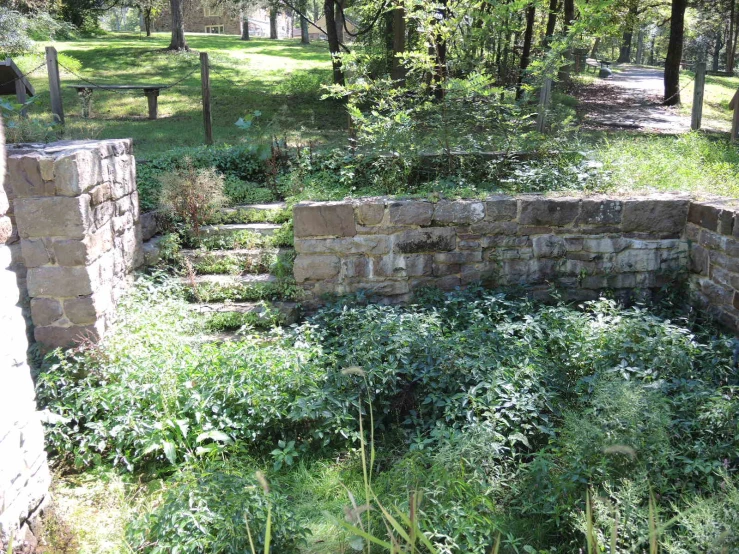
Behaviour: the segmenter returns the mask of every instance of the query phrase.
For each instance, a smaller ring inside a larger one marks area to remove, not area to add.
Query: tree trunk
[[[444,88],[446,83],[448,73],[447,60],[447,45],[446,40],[442,33],[438,32],[435,34],[434,45],[435,67],[433,80],[435,97],[439,100],[443,99],[445,92]],[[437,8],[436,22],[440,22],[445,20],[447,16],[447,9],[448,0],[441,0],[441,6]]]
[[[326,21],[326,27],[328,46],[332,57],[333,77],[334,84],[344,85],[345,81],[340,56],[340,42],[336,30],[336,21],[334,16],[335,10],[335,0],[324,0],[324,14]]]
[[[278,39],[277,20],[278,12],[277,8],[270,8],[269,12],[270,28],[270,39]]]
[[[644,60],[644,33],[643,29],[639,29],[637,35],[637,41],[636,64],[638,65],[642,65]]]
[[[736,63],[736,59],[737,45],[739,42],[739,26],[736,21],[737,15],[735,12],[734,25],[734,32],[733,39],[731,42],[731,59],[732,65],[727,67],[727,71],[733,71]]]
[[[144,10],[144,20],[146,35],[147,37],[151,37],[151,13],[152,9],[153,8],[149,7]]]
[[[574,0],[563,0],[564,7],[563,12],[564,20],[563,25],[564,35],[567,39],[572,23],[575,18],[575,7]],[[565,59],[565,65],[560,70],[558,74],[559,81],[568,82],[570,79],[570,73],[572,52],[569,45],[563,54]]]
[[[624,32],[622,36],[622,40],[619,53],[619,56],[616,63],[629,63],[631,60],[631,45],[633,37],[633,31],[629,30]]]
[[[726,54],[726,68],[728,72],[734,67],[735,45],[734,34],[736,0],[731,0],[730,9],[729,30],[727,35]]]
[[[523,81],[526,70],[530,62],[531,49],[535,19],[535,4],[528,5],[526,12],[526,23],[523,46],[520,63],[520,67],[516,93],[516,100],[520,99],[523,94]]]
[[[664,104],[669,106],[674,105],[679,105],[681,101],[679,92],[680,74],[680,66],[682,58],[684,33],[684,18],[687,5],[687,0],[672,0],[670,28],[670,33],[667,56],[665,61],[664,84]]]
[[[716,38],[712,58],[712,71],[719,71],[719,62],[720,52],[723,46],[723,40],[722,42],[721,32],[719,31]]]
[[[344,2],[343,0],[335,0],[335,22],[337,37],[339,43],[344,43],[344,25],[345,24],[343,12]]]
[[[301,16],[300,15],[301,38],[301,44],[307,45],[310,44],[309,30],[309,26],[308,21],[305,17]]]
[[[650,49],[650,59],[649,64],[653,66],[655,65],[655,43],[656,39],[653,35],[651,42]]]
[[[559,9],[558,0],[549,0],[548,15],[546,29],[543,44],[544,47],[548,47],[551,42],[556,26],[557,13]]]
[[[168,50],[190,50],[185,39],[183,4],[182,0],[170,0],[171,22],[171,41]]]
[[[591,50],[590,55],[591,58],[597,58],[597,52],[600,45],[601,39],[600,37],[596,37]]]
[[[406,29],[405,18],[405,11],[403,7],[399,6],[392,11],[392,50],[393,54],[391,70],[391,79],[404,83],[406,75],[406,70],[399,56],[405,52]]]
[[[250,40],[249,28],[249,24],[248,15],[244,9],[241,14],[241,21],[242,25],[241,34],[241,39],[246,41]]]

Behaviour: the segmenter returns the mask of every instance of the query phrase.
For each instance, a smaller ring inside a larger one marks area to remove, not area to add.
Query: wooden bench
[[[95,89],[102,90],[122,91],[129,90],[142,90],[148,101],[148,119],[152,120],[156,120],[158,115],[158,98],[160,90],[168,88],[166,85],[67,85],[68,87],[76,90],[82,101],[82,116],[89,119],[92,102],[92,94]]]

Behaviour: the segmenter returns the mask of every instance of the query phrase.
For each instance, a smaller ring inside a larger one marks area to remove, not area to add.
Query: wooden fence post
[[[208,53],[204,52],[200,53],[201,72],[202,94],[204,124],[206,144],[213,145],[212,122],[210,91],[209,64],[208,57]]]
[[[546,78],[541,89],[539,107],[539,112],[537,117],[536,128],[539,133],[544,133],[546,118],[546,113],[550,103],[551,98],[552,78]]]
[[[61,91],[61,84],[60,80],[57,56],[57,52],[54,47],[49,46],[45,48],[46,56],[46,60],[49,83],[49,88],[51,100],[51,108],[56,120],[63,125],[65,122]]]
[[[706,61],[701,61],[696,64],[694,86],[693,102],[691,120],[691,130],[697,130],[701,128],[703,103],[706,72]]]

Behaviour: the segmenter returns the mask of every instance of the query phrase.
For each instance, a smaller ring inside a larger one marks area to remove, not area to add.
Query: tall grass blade
[[[264,554],[270,554],[271,532],[271,522],[272,508],[271,503],[268,508],[267,515],[265,533]]]
[[[246,526],[247,534],[250,546],[251,552],[251,554],[256,554],[256,551],[251,532],[249,524],[247,512],[244,512],[244,518]]]

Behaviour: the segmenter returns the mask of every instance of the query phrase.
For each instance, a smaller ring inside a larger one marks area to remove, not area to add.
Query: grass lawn
[[[703,118],[703,127],[708,129],[729,132],[731,127],[732,112],[729,108],[729,103],[739,87],[739,77],[724,77],[707,75],[704,93]],[[685,87],[681,93],[682,104],[680,108],[680,114],[690,116],[692,111],[694,88],[694,73],[686,71],[681,73],[681,86]]]
[[[325,42],[302,46],[295,40],[260,40],[242,41],[236,36],[188,35],[188,44],[197,52],[174,54],[162,51],[169,44],[169,34],[159,33],[148,39],[142,36],[116,33],[95,38],[53,43],[59,52],[80,62],[79,76],[99,84],[171,84],[181,79],[194,69],[194,73],[174,88],[162,91],[159,98],[159,120],[148,121],[146,97],[140,92],[126,94],[104,91],[94,91],[91,119],[81,118],[81,102],[73,89],[62,88],[68,138],[110,138],[133,137],[137,155],[144,158],[180,146],[196,146],[204,143],[198,50],[210,53],[214,139],[216,143],[234,143],[244,138],[244,132],[233,124],[238,118],[259,109],[262,124],[272,123],[272,131],[280,135],[287,134],[300,141],[330,141],[342,136],[346,127],[346,116],[331,100],[320,101],[320,84],[331,82],[330,61]],[[47,117],[50,111],[46,70],[42,67],[29,78],[39,94],[39,101],[31,108],[31,114]],[[62,85],[81,84],[80,79],[62,69]],[[40,63],[41,57],[21,59],[23,69],[31,69]]]

